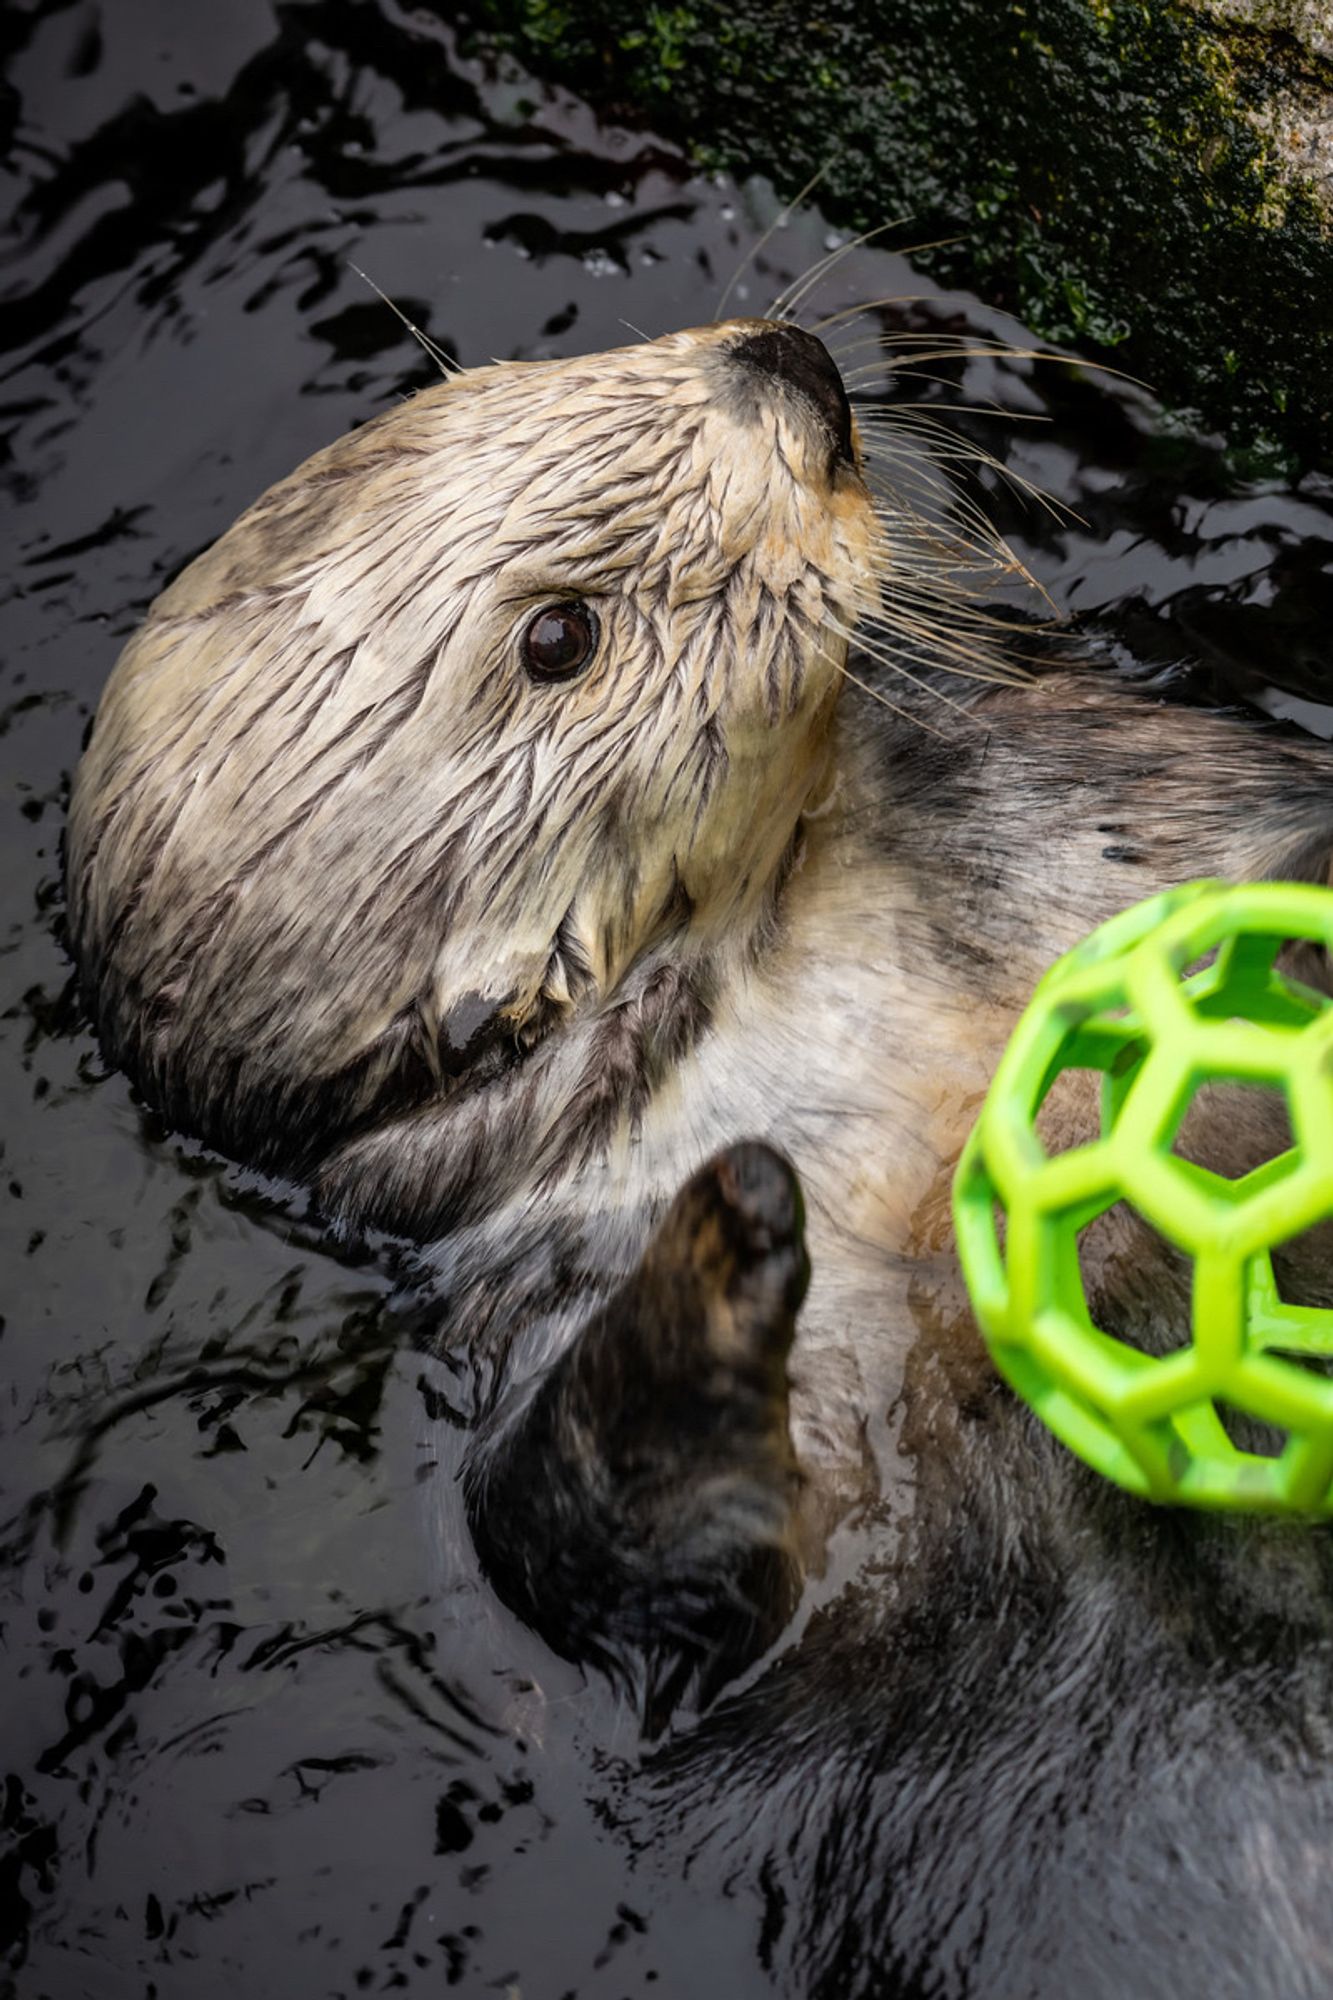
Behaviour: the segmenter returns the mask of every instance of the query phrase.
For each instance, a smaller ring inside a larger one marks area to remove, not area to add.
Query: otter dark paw
[[[790,1529],[799,1480],[788,1428],[787,1358],[808,1277],[799,1186],[789,1165],[771,1148],[752,1142],[731,1148],[704,1167],[679,1194],[633,1275],[472,1462],[467,1479],[469,1513],[480,1556],[497,1588],[559,1652],[594,1663],[641,1693],[647,1727],[656,1728],[686,1695],[702,1702],[773,1640],[792,1610],[801,1582]]]

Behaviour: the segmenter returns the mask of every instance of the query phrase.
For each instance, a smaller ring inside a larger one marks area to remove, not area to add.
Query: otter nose
[[[838,370],[822,341],[796,325],[772,322],[740,337],[729,351],[737,363],[800,394],[823,422],[833,440],[839,457],[850,465],[853,461],[850,405]]]

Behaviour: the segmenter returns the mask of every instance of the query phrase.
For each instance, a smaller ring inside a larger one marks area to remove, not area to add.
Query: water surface
[[[75,1004],[59,936],[61,827],[70,771],[116,649],[161,586],[272,480],[332,437],[433,378],[433,365],[351,267],[357,265],[462,363],[590,350],[712,318],[723,287],[778,209],[770,188],[706,180],[652,136],[607,128],[569,97],[463,59],[434,15],[387,4],[108,5],[12,0],[4,21],[9,208],[0,332],[8,561],[0,713],[3,761],[4,1321],[0,1337],[0,1967],[0,1990],[53,2000],[461,1991],[593,1996],[767,1992],[751,1890],[690,1859],[678,1828],[639,1852],[616,1820],[616,1788],[641,1754],[633,1717],[511,1625],[458,1549],[443,1582],[432,1544],[457,1450],[439,1380],[415,1343],[420,1321],[384,1259],[340,1255],[305,1218],[302,1203],[165,1132],[102,1063]],[[1186,695],[1255,701],[1329,732],[1333,491],[1237,483],[1216,442],[1172,435],[1143,391],[1076,367],[983,355],[900,371],[880,394],[934,410],[1074,510],[1052,515],[983,471],[979,484],[1056,606],[1106,635],[1123,662],[1188,668]],[[897,300],[836,337],[910,329],[1030,344],[1021,327],[921,280],[898,251],[869,245],[841,259],[809,297],[808,320],[866,298]],[[730,309],[755,313],[838,240],[806,209],[738,277]]]

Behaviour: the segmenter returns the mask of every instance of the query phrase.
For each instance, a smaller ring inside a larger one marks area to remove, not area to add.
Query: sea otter
[[[1036,1429],[986,1367],[953,1264],[946,1199],[952,1167],[1005,1038],[1041,970],[1090,926],[1152,889],[1200,875],[1326,878],[1333,849],[1333,752],[1267,724],[1169,703],[1091,661],[973,687],[937,728],[922,713],[951,648],[909,688],[845,682],[849,642],[929,559],[898,506],[872,498],[868,438],[821,343],[786,322],[730,321],[597,356],[462,372],[325,450],[264,496],[160,597],[113,672],[73,791],[68,842],[69,936],[105,1048],[178,1129],[311,1185],[334,1227],[385,1229],[420,1246],[472,1428],[461,1503],[492,1583],[551,1645],[631,1687],[652,1737],[686,1704],[700,1717],[653,1752],[628,1812],[685,1815],[699,1849],[760,1882],[771,1912],[760,1951],[781,1984],[815,1994],[1324,1993],[1333,1974],[1326,1854],[1333,1815],[1333,1566],[1325,1533],[1154,1513],[1101,1485]],[[1163,1344],[1183,1308],[1182,1274],[1130,1214],[1113,1212],[1088,1233],[1088,1277],[1097,1313]],[[1222,1097],[1202,1105],[1193,1138],[1223,1167],[1265,1145],[1265,1112]],[[1288,1246],[1282,1282],[1327,1303],[1333,1259],[1319,1237]]]

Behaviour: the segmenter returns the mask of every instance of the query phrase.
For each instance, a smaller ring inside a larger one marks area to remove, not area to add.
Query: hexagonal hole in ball
[[[1274,1279],[1279,1298],[1287,1305],[1333,1312],[1333,1224],[1333,1218],[1316,1224],[1275,1246],[1270,1253]]]
[[[1060,1053],[1053,1062],[1033,1116],[1034,1131],[1049,1158],[1099,1141],[1105,1125],[1123,1099],[1149,1052],[1149,1041],[1141,1028],[1127,1024],[1128,1009],[1122,1008],[1077,1025],[1065,1039]],[[1068,1067],[1057,1067],[1061,1061],[1068,1061]]]
[[[1100,1109],[1103,1084],[1102,1073],[1090,1069],[1063,1069],[1055,1077],[1043,1097],[1034,1120],[1034,1129],[1047,1155],[1052,1158],[1079,1147],[1095,1143],[1101,1135]]]
[[[1136,1351],[1159,1358],[1182,1350],[1191,1344],[1191,1299],[1194,1266],[1189,1255],[1163,1239],[1128,1201],[1117,1200],[1078,1232],[1077,1253],[1084,1294],[1094,1326]]]
[[[1182,969],[1180,976],[1182,980],[1188,982],[1214,967],[1217,960],[1219,947],[1214,946],[1190,962]]]
[[[1285,940],[1277,953],[1276,970],[1285,978],[1324,998],[1333,997],[1333,969],[1327,947],[1304,939]]]
[[[1231,1444],[1237,1450],[1268,1459],[1280,1458],[1289,1441],[1289,1434],[1279,1427],[1252,1416],[1219,1399],[1214,1399],[1214,1407],[1219,1421]]]
[[[1280,1086],[1237,1080],[1206,1081],[1195,1088],[1175,1129],[1170,1150],[1178,1157],[1225,1182],[1236,1184],[1255,1171],[1290,1153],[1290,1168],[1299,1164],[1286,1097]]]
[[[1297,1320],[1292,1339],[1309,1341],[1309,1348],[1272,1341],[1266,1343],[1269,1352],[1324,1379],[1333,1379],[1333,1279],[1333,1218],[1315,1225],[1273,1248],[1270,1257],[1275,1289],[1280,1303],[1297,1309]],[[1299,1325],[1299,1314],[1316,1313],[1322,1317],[1311,1325]],[[1331,1352],[1317,1351],[1326,1344]]]

